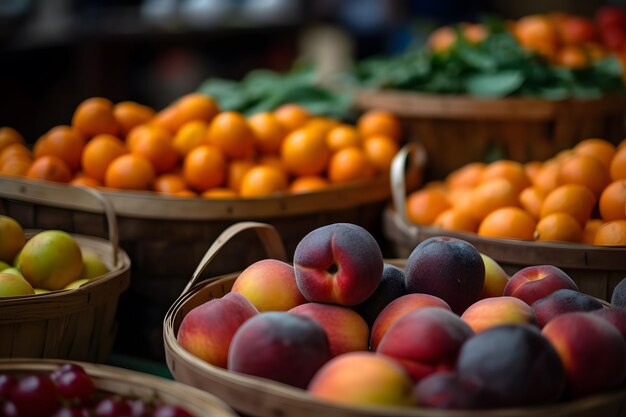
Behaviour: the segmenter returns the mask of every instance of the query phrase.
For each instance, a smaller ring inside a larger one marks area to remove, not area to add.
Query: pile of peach
[[[315,117],[300,105],[286,104],[272,112],[259,113],[247,118],[235,111],[221,111],[211,97],[198,93],[184,95],[161,111],[130,101],[114,103],[105,98],[93,97],[80,103],[71,118],[71,125],[55,126],[39,138],[31,151],[25,144],[24,138],[15,130],[7,127],[0,129],[0,175],[13,175],[79,185],[130,190],[151,190],[175,196],[232,197],[257,197],[286,192],[303,192],[317,190],[335,184],[368,179],[380,173],[387,173],[401,137],[400,124],[394,115],[381,111],[371,111],[362,115],[354,125],[323,117]]]
[[[409,221],[421,225],[431,225],[448,230],[470,232],[487,237],[542,241],[575,242],[598,245],[626,245],[626,140],[616,146],[606,140],[594,138],[583,140],[570,149],[563,151],[547,161],[534,161],[522,164],[511,160],[501,160],[490,163],[470,163],[452,172],[442,181],[428,183],[421,189],[407,195],[406,208]]]
[[[554,403],[617,389],[626,381],[626,310],[616,306],[610,308],[598,300],[577,290],[577,284],[563,271],[551,265],[525,267],[510,277],[497,263],[464,240],[448,237],[432,237],[418,244],[402,268],[385,263],[375,239],[364,229],[353,224],[337,223],[314,229],[297,244],[292,264],[267,258],[250,265],[234,281],[232,291],[220,298],[211,299],[194,308],[183,318],[176,338],[184,349],[208,363],[234,372],[261,377],[306,390],[312,397],[355,405],[419,406],[452,409],[478,409],[529,406]],[[613,297],[623,301],[624,293]]]

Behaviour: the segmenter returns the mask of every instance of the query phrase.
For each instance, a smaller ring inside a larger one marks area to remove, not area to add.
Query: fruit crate
[[[231,408],[218,398],[203,391],[169,380],[138,372],[112,366],[76,361],[63,361],[47,359],[0,359],[0,373],[5,373],[11,375],[24,375],[44,373],[51,373],[64,364],[75,364],[81,366],[91,378],[97,391],[106,394],[124,396],[129,395],[150,401],[158,401],[164,404],[182,407],[197,417],[236,417],[237,415]]]
[[[82,249],[92,251],[107,266],[109,272],[75,289],[56,291],[33,295],[0,297],[0,357],[7,358],[27,357],[36,358],[51,358],[81,360],[95,362],[105,362],[111,352],[117,333],[116,314],[120,295],[129,287],[131,262],[128,256],[118,245],[118,230],[115,218],[107,201],[95,190],[77,191],[91,201],[101,205],[106,215],[109,239],[73,234],[72,235]],[[33,236],[38,231],[26,229],[26,238]]]
[[[186,351],[178,342],[176,336],[183,319],[193,308],[209,300],[221,297],[229,293],[239,271],[202,280],[201,275],[227,242],[244,231],[255,230],[269,258],[287,260],[286,251],[275,228],[268,224],[249,222],[240,222],[226,229],[207,251],[182,293],[166,314],[164,321],[164,337],[167,364],[175,380],[202,389],[219,397],[243,415],[259,417],[316,417],[322,415],[329,417],[355,417],[359,416],[384,417],[476,417],[480,416],[493,417],[561,417],[622,416],[626,399],[626,388],[558,404],[528,408],[515,408],[471,411],[426,409],[417,407],[355,406],[326,402],[309,395],[306,391],[266,379],[240,374],[209,364]],[[387,259],[384,261],[401,267],[405,261],[401,259]]]
[[[443,235],[459,238],[470,242],[481,252],[493,258],[511,275],[525,266],[550,264],[560,268],[570,275],[577,285],[580,291],[604,300],[610,300],[613,289],[626,275],[626,247],[611,247],[572,243],[540,242],[505,239],[485,238],[474,233],[450,231],[431,226],[419,226],[407,220],[405,211],[406,203],[406,189],[405,180],[408,174],[405,167],[411,161],[425,162],[424,149],[418,144],[407,144],[396,156],[391,168],[391,181],[393,206],[388,206],[383,213],[383,228],[386,239],[391,243],[393,254],[405,259],[420,242],[430,237]]]
[[[604,138],[610,141],[618,141],[626,137],[626,94],[593,99],[548,100],[531,98],[517,98],[485,99],[466,96],[440,95],[395,91],[374,91],[360,90],[355,95],[355,107],[361,110],[382,109],[390,111],[397,115],[404,124],[408,141],[422,143],[431,161],[426,173],[429,179],[440,179],[453,170],[473,161],[483,161],[496,155],[521,162],[544,160],[562,150],[571,147],[582,138]]]
[[[281,233],[288,249],[293,252],[298,241],[312,229],[329,223],[348,222],[360,225],[382,240],[381,216],[384,208],[391,195],[388,174],[370,180],[335,186],[316,192],[244,199],[218,199],[170,197],[151,192],[100,191],[111,202],[118,221],[120,246],[128,253],[132,263],[132,278],[129,289],[120,299],[120,335],[116,349],[128,354],[163,360],[162,318],[181,291],[207,248],[207,242],[214,241],[222,230],[232,224],[245,219],[272,223]],[[0,177],[0,212],[13,217],[26,227],[41,228],[55,228],[97,236],[106,235],[106,227],[100,207],[73,186],[18,178]],[[241,260],[257,260],[262,254],[262,250],[240,243],[233,243],[224,250],[229,255],[210,265],[211,273],[215,275],[232,271],[240,264]]]

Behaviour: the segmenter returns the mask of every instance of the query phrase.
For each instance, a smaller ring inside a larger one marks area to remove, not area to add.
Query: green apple
[[[6,269],[11,267],[12,266],[8,263],[1,260],[0,261],[0,272],[4,271]]]
[[[483,287],[480,298],[497,297],[503,295],[504,288],[509,279],[509,275],[506,272],[493,258],[481,253],[481,256],[485,265],[485,278]]]
[[[85,283],[89,282],[90,280],[91,279],[83,278],[81,279],[80,279],[73,281],[64,287],[63,289],[67,290],[68,289],[74,289],[78,288]]]
[[[0,215],[0,260],[7,262],[11,262],[17,254],[22,248],[25,242],[25,234],[20,224],[14,218],[4,215]]]
[[[38,288],[34,288],[35,295],[36,294],[40,294],[49,293],[50,291],[50,290]]]
[[[82,252],[83,265],[83,269],[80,278],[83,279],[90,279],[98,277],[105,274],[109,272],[109,270],[106,266],[100,259],[97,254],[91,251],[86,250]]]
[[[33,288],[30,284],[24,277],[13,274],[7,273],[0,273],[0,296],[16,296],[36,294],[35,293]]]
[[[16,275],[17,275],[24,278],[23,274],[22,274],[18,268],[14,267],[11,267],[4,269],[1,271],[0,272],[5,273]]]

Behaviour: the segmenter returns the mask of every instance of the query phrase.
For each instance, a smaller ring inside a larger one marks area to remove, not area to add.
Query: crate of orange
[[[225,227],[240,220],[260,220],[273,224],[283,235],[287,246],[292,250],[301,237],[313,228],[332,222],[349,222],[361,225],[377,236],[382,236],[380,217],[390,194],[388,168],[399,147],[400,127],[396,118],[388,113],[365,114],[354,124],[312,115],[303,106],[285,105],[273,111],[247,116],[235,111],[221,111],[211,96],[192,92],[159,111],[134,102],[113,103],[105,98],[89,98],[77,107],[68,125],[55,126],[35,141],[31,151],[19,133],[9,128],[0,129],[0,181],[1,211],[16,218],[27,227],[58,228],[97,236],[105,233],[101,210],[69,185],[97,187],[113,205],[119,223],[120,244],[133,260],[133,280],[121,303],[120,311],[123,316],[118,340],[131,340],[138,335],[144,340],[140,353],[160,357],[162,353],[161,318],[180,291],[205,249],[205,242],[214,240]],[[246,245],[230,245],[222,263],[213,265],[215,274],[233,269],[228,263],[262,256]]]
[[[546,160],[521,163],[510,160],[499,160],[491,163],[473,162],[453,171],[442,181],[429,181],[420,189],[406,191],[404,167],[407,160],[425,161],[424,150],[417,144],[409,144],[398,153],[392,168],[392,185],[393,205],[385,210],[383,225],[385,235],[393,244],[396,256],[406,257],[418,243],[431,236],[444,234],[465,239],[475,245],[480,251],[496,260],[511,274],[528,265],[553,264],[568,272],[582,291],[605,300],[610,300],[613,289],[626,274],[626,150],[624,143],[616,146],[602,138],[582,139],[576,146],[561,152]]]
[[[406,128],[408,140],[419,141],[425,148],[431,161],[427,176],[432,179],[439,179],[469,162],[507,158],[522,162],[546,159],[557,152],[573,146],[579,139],[587,137],[601,137],[616,143],[626,135],[624,120],[626,101],[623,70],[624,46],[611,41],[616,37],[624,39],[624,24],[612,30],[611,19],[626,22],[626,13],[612,6],[599,10],[595,19],[563,13],[530,15],[511,22],[489,21],[479,24],[466,23],[443,27],[432,32],[423,48],[409,51],[398,57],[372,58],[359,63],[353,72],[356,89],[356,108],[368,110],[374,108],[392,111],[401,118]]]

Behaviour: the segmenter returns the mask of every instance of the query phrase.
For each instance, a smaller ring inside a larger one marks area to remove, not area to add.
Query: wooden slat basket
[[[330,187],[316,192],[243,199],[217,199],[169,197],[150,192],[130,192],[106,190],[100,191],[112,204],[118,220],[120,244],[132,261],[132,278],[130,288],[120,299],[120,336],[115,346],[118,351],[163,360],[162,319],[168,309],[186,284],[206,249],[206,243],[215,240],[221,231],[233,223],[244,220],[254,220],[273,224],[280,232],[288,249],[292,252],[301,238],[312,229],[329,223],[348,222],[360,225],[382,240],[381,216],[391,194],[388,174],[375,179]],[[41,228],[56,228],[94,236],[106,236],[106,227],[100,207],[72,186],[17,178],[0,177],[0,212],[12,216],[26,227]],[[211,274],[216,275],[234,270],[242,260],[256,260],[263,254],[262,250],[243,243],[232,243],[224,250],[228,255],[210,266]],[[139,341],[127,345],[126,340]]]
[[[133,371],[111,366],[75,361],[63,361],[47,359],[23,359],[0,359],[0,373],[15,374],[49,373],[66,363],[74,363],[80,365],[92,379],[97,390],[112,394],[127,395],[132,395],[140,398],[153,399],[168,405],[179,406],[184,408],[196,417],[237,417],[236,413],[225,403],[216,397],[201,390],[169,380]]]
[[[439,95],[397,91],[369,91],[363,90],[356,93],[355,106],[363,110],[377,108],[391,111],[400,117],[406,128],[408,140],[420,142],[425,148],[431,161],[426,174],[429,179],[440,179],[453,170],[473,161],[484,161],[491,152],[499,153],[501,157],[523,162],[534,160],[544,160],[564,149],[570,148],[579,141],[586,138],[599,137],[615,142],[620,141],[626,137],[626,94],[594,99],[549,100],[530,98],[481,99],[467,96]]]
[[[391,243],[394,256],[406,258],[420,242],[430,237],[443,235],[455,237],[471,242],[479,251],[493,258],[510,274],[526,266],[535,265],[552,264],[566,271],[577,284],[580,291],[604,300],[610,300],[613,289],[626,275],[626,247],[608,247],[574,243],[540,242],[507,239],[485,238],[473,233],[449,231],[432,226],[418,226],[407,219],[405,209],[406,205],[405,166],[409,159],[425,160],[423,148],[417,144],[407,144],[396,156],[392,164],[391,177],[393,206],[388,206],[385,210],[383,218],[383,228],[386,239]]]
[[[84,284],[77,289],[54,291],[48,293],[24,296],[0,297],[0,358],[15,358],[19,357],[68,359],[95,362],[105,362],[111,351],[117,334],[117,325],[116,314],[120,295],[129,285],[131,264],[128,255],[118,246],[118,229],[112,209],[106,200],[97,191],[77,189],[78,191],[102,206],[106,214],[108,226],[109,240],[83,235],[72,234],[82,250],[92,251],[107,266],[109,272]],[[34,235],[38,230],[25,229],[27,237]]]
[[[366,406],[353,406],[330,403],[313,397],[303,390],[262,378],[235,373],[212,365],[187,352],[175,339],[184,316],[195,307],[209,300],[222,297],[230,291],[239,271],[201,281],[201,275],[206,267],[216,256],[227,242],[245,230],[256,230],[270,258],[285,260],[286,254],[279,235],[271,225],[251,222],[242,222],[229,227],[209,248],[183,292],[167,313],[164,322],[164,336],[167,365],[177,381],[202,389],[219,397],[241,414],[258,417],[426,417],[595,417],[623,417],[626,410],[626,387],[614,392],[596,395],[565,403],[539,407],[472,411],[439,410],[414,407]]]

